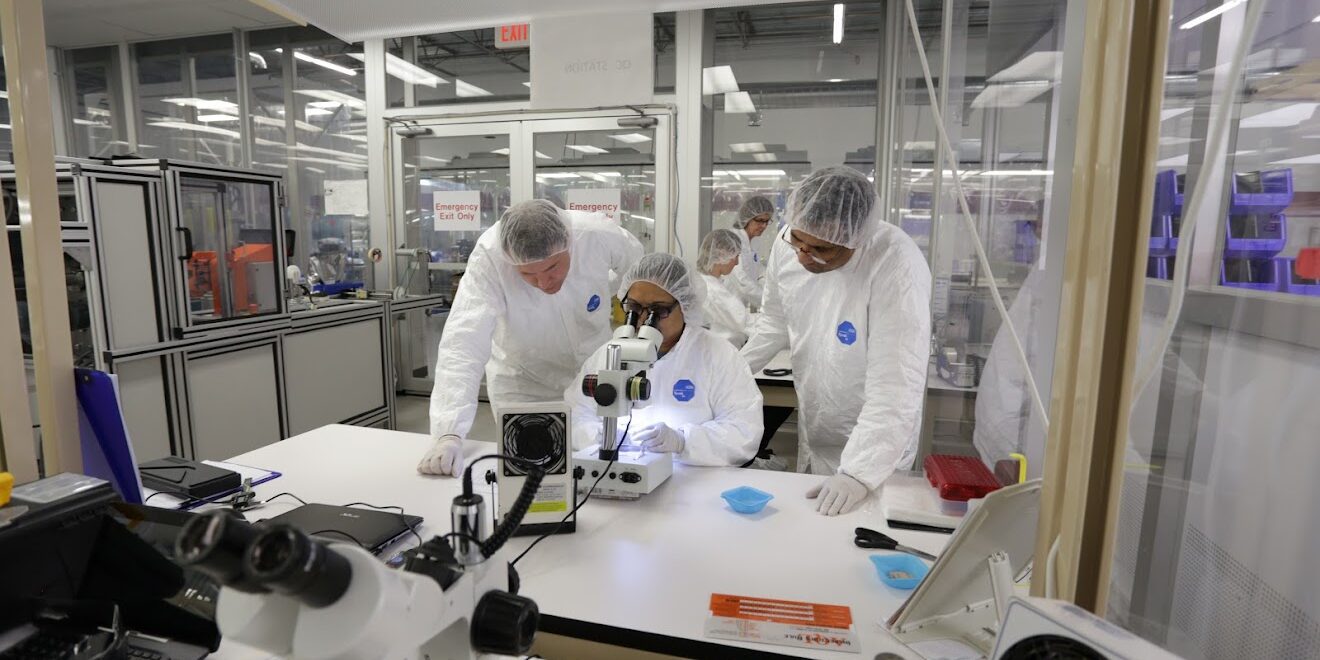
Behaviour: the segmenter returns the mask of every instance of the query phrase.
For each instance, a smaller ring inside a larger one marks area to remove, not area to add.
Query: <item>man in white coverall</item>
[[[471,428],[477,408],[478,393],[484,368],[489,398],[493,404],[562,400],[563,392],[585,359],[611,337],[610,319],[611,303],[610,272],[623,273],[644,253],[636,238],[603,215],[564,211],[545,200],[533,200],[509,207],[502,219],[482,234],[470,257],[440,341],[434,386],[430,402],[430,431],[436,445],[418,462],[419,473],[457,475],[463,467],[462,442]]]
[[[786,212],[787,225],[776,238],[769,260],[764,303],[750,339],[741,351],[755,374],[781,349],[789,347],[801,419],[798,458],[798,470],[828,477],[808,492],[822,514],[835,515],[851,511],[897,469],[910,468],[917,448],[929,355],[931,275],[921,251],[899,227],[880,220],[881,210],[872,184],[860,173],[848,167],[829,167],[811,173],[791,195]]]

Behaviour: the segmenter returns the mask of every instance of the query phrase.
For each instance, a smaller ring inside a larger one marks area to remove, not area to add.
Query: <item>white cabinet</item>
[[[385,362],[385,335],[383,307],[376,305],[372,315],[364,319],[319,326],[305,330],[294,329],[283,336],[284,368],[290,435],[295,435],[327,424],[346,423],[387,408],[389,398]]]

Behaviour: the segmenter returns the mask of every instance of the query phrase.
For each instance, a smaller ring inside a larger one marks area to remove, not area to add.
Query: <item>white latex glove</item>
[[[681,453],[685,445],[685,438],[677,431],[663,423],[658,423],[642,429],[633,435],[633,441],[642,446],[646,451],[657,453]]]
[[[461,439],[454,436],[445,436],[438,440],[431,450],[422,458],[417,467],[418,472],[424,474],[454,476],[462,471],[464,463]]]
[[[811,489],[805,494],[808,499],[818,499],[817,512],[829,516],[839,515],[848,513],[855,509],[868,494],[868,488],[863,484],[851,476],[841,473],[837,473]]]

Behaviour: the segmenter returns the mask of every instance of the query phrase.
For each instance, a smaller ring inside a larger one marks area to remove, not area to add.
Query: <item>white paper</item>
[[[481,231],[481,191],[435,191],[433,195],[434,231]]]
[[[568,210],[603,213],[612,221],[618,222],[621,203],[621,189],[592,188],[590,189],[568,189],[564,195]]]
[[[368,196],[366,179],[354,179],[350,180],[326,180],[323,184],[323,192],[326,215],[351,215],[364,217],[368,215]]]

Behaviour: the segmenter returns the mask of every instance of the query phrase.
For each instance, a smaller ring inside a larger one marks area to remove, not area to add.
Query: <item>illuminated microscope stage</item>
[[[600,482],[592,496],[616,499],[636,499],[651,492],[670,477],[673,471],[672,454],[647,452],[628,444],[619,450],[618,458],[611,467],[608,461],[599,459],[599,444],[574,452],[573,461],[585,471],[578,483],[579,493],[583,494],[600,478]],[[602,473],[608,467],[608,472],[601,478]]]

